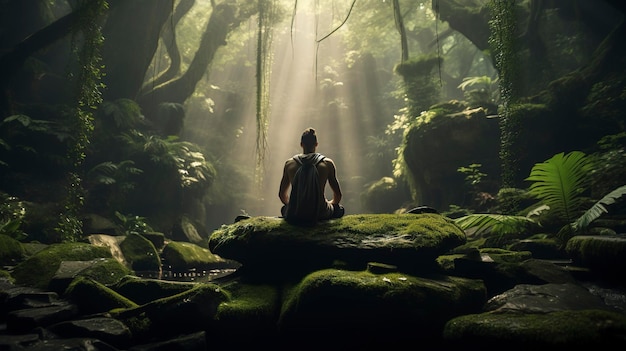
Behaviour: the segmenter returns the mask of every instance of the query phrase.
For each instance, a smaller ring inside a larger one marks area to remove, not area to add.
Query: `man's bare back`
[[[339,205],[342,198],[342,193],[337,176],[335,163],[332,159],[325,157],[316,166],[320,183],[322,195],[325,191],[326,183],[330,186],[333,195],[330,201],[324,197],[324,201],[328,204],[328,211],[323,215],[322,219],[333,217],[339,217],[343,216],[344,211],[342,206]],[[290,192],[296,172],[300,166],[298,162],[292,157],[285,162],[278,195],[284,206],[282,212],[289,203]],[[314,129],[308,127],[303,134],[301,141],[303,152],[300,156],[305,157],[315,153],[317,145],[317,140]]]

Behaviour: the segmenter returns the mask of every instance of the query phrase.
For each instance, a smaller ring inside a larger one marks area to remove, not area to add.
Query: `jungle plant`
[[[143,235],[154,230],[147,223],[145,217],[129,214],[125,215],[117,211],[116,210],[115,215],[118,221],[118,223],[121,227],[124,235],[135,234]]]
[[[19,241],[23,241],[28,236],[21,228],[26,212],[24,205],[19,199],[2,192],[0,192],[0,234],[9,236]]]
[[[586,195],[590,181],[590,176],[593,165],[589,156],[579,151],[573,151],[567,154],[559,153],[544,162],[535,164],[526,180],[533,182],[529,188],[529,193],[539,200],[536,213],[540,216],[518,216],[491,214],[474,214],[462,217],[454,221],[464,230],[472,228],[477,231],[489,230],[504,234],[514,232],[523,228],[525,224],[532,223],[540,224],[539,218],[549,218],[558,230],[556,236],[563,246],[570,237],[585,230],[591,222],[608,212],[607,206],[615,203],[618,199],[626,194],[626,185],[617,188],[595,203],[592,207],[585,211],[583,209],[588,202]]]
[[[118,163],[108,161],[100,163],[93,167],[87,172],[85,182],[85,188],[88,190],[86,200],[86,206],[96,210],[100,207],[109,208],[121,208],[127,197],[136,187],[137,176],[144,172],[135,166],[133,160],[125,160]]]
[[[488,76],[480,76],[476,77],[465,77],[462,83],[457,86],[464,92],[465,98],[470,104],[478,106],[486,104],[497,104],[499,100],[498,79],[492,79]]]

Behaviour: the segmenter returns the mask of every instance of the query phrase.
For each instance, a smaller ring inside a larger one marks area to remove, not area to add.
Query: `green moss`
[[[134,276],[126,276],[117,283],[112,288],[119,293],[140,304],[144,304],[154,300],[172,296],[185,292],[195,287],[196,283],[176,282],[153,279],[145,279]]]
[[[579,310],[575,311],[560,311],[549,313],[539,314],[486,313],[461,316],[447,322],[443,335],[446,340],[489,340],[493,342],[512,342],[519,346],[530,345],[559,346],[590,342],[597,345],[614,342],[626,333],[626,316],[617,312],[594,310]]]
[[[377,238],[381,236],[399,238],[406,238],[406,247],[413,247],[443,239],[442,233],[456,237],[461,242],[466,242],[465,232],[457,226],[452,219],[436,214],[379,214],[373,215],[361,214],[359,215],[347,215],[340,219],[324,222],[314,227],[308,227],[304,228],[291,225],[278,218],[258,216],[227,226],[223,226],[212,233],[210,240],[213,245],[218,245],[221,241],[236,238],[243,241],[249,241],[258,233],[265,233],[269,234],[289,232],[294,234],[291,238],[297,238],[296,234],[305,234],[305,238],[328,237],[337,234],[345,236],[347,241],[351,235],[356,239],[367,237]],[[394,245],[401,244],[401,240],[394,240]]]
[[[15,279],[17,284],[32,287],[44,289],[48,288],[50,282],[60,265],[62,261],[87,261],[99,258],[112,258],[109,248],[95,246],[85,243],[61,243],[59,244],[53,244],[38,252],[26,260],[17,265],[12,274]]]
[[[220,286],[210,283],[197,283],[193,288],[178,294],[164,298],[155,300],[137,307],[126,309],[115,309],[110,311],[112,317],[118,319],[127,325],[133,334],[140,338],[158,333],[162,336],[171,336],[205,329],[214,318],[219,304],[228,299],[227,295]]]
[[[567,243],[565,249],[567,253],[571,256],[574,261],[598,270],[607,269],[622,269],[626,268],[626,240],[619,236],[597,236],[591,235],[581,236],[583,235],[570,238]]]
[[[64,295],[70,298],[79,308],[82,314],[88,314],[106,312],[112,309],[119,308],[128,308],[137,307],[137,304],[104,285],[88,277],[79,276],[69,285]]]
[[[225,260],[218,256],[213,254],[210,250],[188,242],[179,242],[171,241],[163,249],[162,255],[166,262],[174,269],[182,270],[205,267],[215,263],[224,262]]]
[[[5,270],[1,269],[0,270],[0,280],[6,280],[11,283],[15,283],[15,279],[11,276],[11,273]]]
[[[120,244],[120,248],[125,258],[133,270],[138,271],[161,271],[161,265],[160,256],[153,243],[144,237],[138,234],[129,234]]]
[[[30,257],[49,246],[49,244],[45,244],[37,242],[29,242],[25,243],[21,243],[25,251],[26,257]]]
[[[444,321],[446,313],[458,314],[462,311],[479,310],[486,300],[486,290],[482,281],[448,276],[440,276],[435,279],[422,278],[400,273],[373,274],[367,271],[349,271],[333,269],[326,269],[309,274],[296,286],[289,291],[284,303],[280,320],[284,323],[304,315],[314,316],[329,315],[336,315],[339,319],[343,318],[360,320],[357,324],[367,321],[378,323],[398,323],[398,315],[407,318],[406,323],[424,323],[420,316],[435,315],[441,319],[434,318],[430,321],[434,324]],[[370,306],[367,311],[363,310],[363,306]],[[359,326],[353,324],[350,328]]]
[[[23,247],[20,242],[6,235],[0,234],[0,265],[9,265],[14,264],[22,260],[25,255],[25,251]]]
[[[240,323],[263,320],[272,321],[277,314],[278,308],[277,309],[279,296],[277,288],[273,286],[266,285],[237,284],[237,286],[229,288],[231,298],[219,305],[216,319],[236,325]]]
[[[500,263],[518,263],[528,259],[532,258],[532,253],[529,251],[511,251],[503,249],[495,248],[484,248],[480,249],[480,253],[489,255],[495,262]]]
[[[133,273],[130,269],[115,259],[111,258],[98,260],[94,265],[80,272],[78,275],[92,279],[102,284],[114,284],[124,277]]]

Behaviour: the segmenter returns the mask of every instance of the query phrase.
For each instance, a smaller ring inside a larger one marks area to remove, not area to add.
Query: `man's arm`
[[[288,190],[290,185],[290,181],[287,170],[288,168],[288,163],[285,163],[285,164],[282,177],[280,184],[278,196],[282,203],[286,205],[289,201],[289,195]]]
[[[326,158],[325,160],[328,166],[329,171],[328,178],[328,182],[331,189],[333,193],[333,197],[330,203],[333,204],[339,204],[342,198],[342,194],[338,179],[336,173],[336,168],[334,162],[330,159]]]

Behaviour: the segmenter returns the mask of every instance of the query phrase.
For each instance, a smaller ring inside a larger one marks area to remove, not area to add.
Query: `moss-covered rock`
[[[6,235],[0,234],[0,265],[13,265],[22,260],[25,255],[25,251],[23,247],[20,242],[15,239],[11,237]]]
[[[155,279],[147,279],[134,276],[127,276],[110,287],[124,296],[139,304],[144,304],[154,300],[168,297],[179,294],[194,288],[197,284],[195,283],[170,281]]]
[[[355,349],[366,347],[371,342],[383,346],[385,342],[397,346],[412,340],[430,340],[439,338],[445,323],[453,317],[480,311],[486,300],[486,290],[482,281],[448,276],[435,276],[428,278],[417,277],[399,273],[376,274],[366,271],[352,271],[329,269],[312,273],[306,277],[287,294],[283,304],[279,324],[280,332],[295,338],[307,338],[311,342],[325,342],[329,339],[337,339],[346,342]],[[326,336],[322,340],[311,340],[311,329]]]
[[[137,234],[128,234],[124,240],[120,242],[120,248],[126,260],[132,269],[136,271],[155,271],[160,272],[162,266],[159,253],[153,243],[141,235]]]
[[[112,284],[118,281],[123,277],[133,272],[130,269],[115,259],[113,258],[100,258],[88,261],[62,261],[59,267],[55,273],[48,286],[49,289],[61,294],[67,289],[69,285],[75,278],[80,276],[87,277],[103,284]]]
[[[108,248],[95,246],[85,243],[60,243],[50,245],[35,254],[24,261],[15,266],[12,275],[15,278],[16,284],[43,289],[48,288],[51,280],[59,267],[62,261],[87,261],[99,258],[111,258],[111,254]]]
[[[282,218],[266,217],[254,217],[229,225],[225,225],[213,232],[209,240],[209,249],[219,256],[242,263],[244,270],[260,271],[267,279],[266,271],[271,270],[273,276],[288,275],[290,270],[308,273],[315,270],[333,267],[336,261],[346,262],[346,266],[355,269],[365,269],[368,262],[377,262],[396,265],[400,271],[415,272],[431,272],[436,269],[436,258],[466,241],[465,233],[450,219],[442,215],[431,213],[416,214],[407,213],[403,214],[375,214],[347,215],[342,218],[323,222],[314,227],[300,227],[288,224]]]
[[[225,287],[231,297],[228,301],[222,302],[218,308],[214,323],[211,327],[211,344],[217,348],[232,349],[247,349],[256,347],[260,344],[275,345],[279,342],[277,338],[277,320],[280,309],[281,288],[276,286],[263,284],[248,284],[235,282]]]
[[[567,243],[565,249],[575,263],[589,268],[603,276],[623,277],[623,273],[626,269],[626,235],[613,235],[609,236],[603,235],[582,235],[570,238]]]
[[[179,294],[164,298],[155,300],[135,308],[125,309],[115,309],[110,312],[113,317],[121,321],[129,327],[137,341],[140,342],[158,335],[160,339],[206,330],[215,316],[219,305],[228,299],[228,295],[220,286],[210,283],[197,283],[193,288]]]
[[[81,313],[88,314],[107,312],[112,309],[117,308],[131,308],[139,306],[136,303],[121,295],[112,289],[88,277],[79,276],[70,284],[65,293],[65,295],[77,305]]]
[[[165,245],[161,254],[162,257],[168,266],[169,270],[180,272],[195,268],[199,270],[226,267],[230,262],[217,255],[213,254],[210,250],[189,242],[185,242],[171,241]]]
[[[451,320],[446,324],[443,334],[444,339],[449,347],[465,347],[469,344],[483,345],[482,350],[526,350],[536,347],[542,348],[553,347],[560,350],[586,348],[585,347],[596,349],[601,348],[611,349],[619,345],[623,345],[626,337],[626,316],[617,312],[601,310],[567,310],[548,313],[538,313],[526,314],[513,312],[509,313],[491,313],[473,314],[457,317]]]

